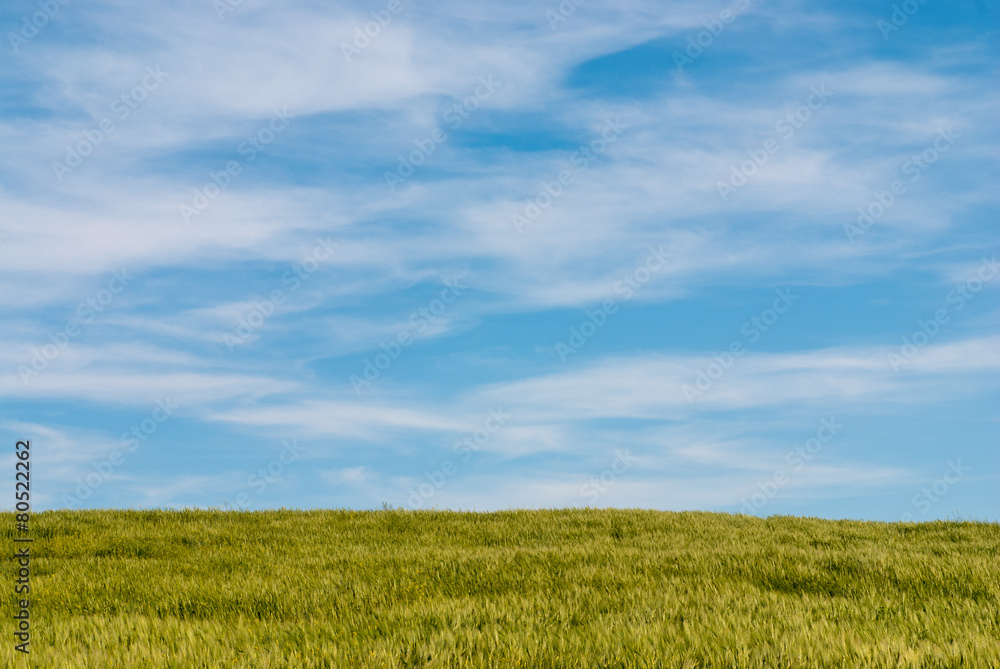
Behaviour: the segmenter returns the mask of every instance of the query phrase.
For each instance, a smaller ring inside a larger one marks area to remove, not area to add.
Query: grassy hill
[[[32,516],[31,667],[161,667],[656,667],[701,668],[862,667],[1000,667],[1000,524],[956,522],[904,524],[628,510],[554,510],[487,513],[383,511],[256,511],[50,511]],[[28,666],[12,646],[15,562],[4,560],[4,666]],[[8,546],[13,546],[14,517],[6,512],[1,523]]]

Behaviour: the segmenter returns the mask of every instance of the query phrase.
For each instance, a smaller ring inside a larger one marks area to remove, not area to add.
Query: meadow
[[[724,669],[819,668],[1000,667],[1000,524],[971,522],[889,523],[634,510],[569,509],[483,513],[440,511],[197,511],[150,510],[52,511],[31,516],[31,661],[13,650],[15,561],[3,563],[4,666],[109,669],[151,667],[372,667],[703,668]],[[7,546],[14,546],[14,514],[3,512],[0,524]]]

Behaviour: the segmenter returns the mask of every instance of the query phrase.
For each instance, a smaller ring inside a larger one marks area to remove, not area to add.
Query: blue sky
[[[6,443],[31,439],[35,508],[161,507],[460,508],[603,506],[907,520],[961,516],[996,521],[1000,478],[1000,268],[998,261],[998,3],[596,2],[507,3],[315,2],[35,3],[18,0],[1,9],[0,187],[1,433]]]

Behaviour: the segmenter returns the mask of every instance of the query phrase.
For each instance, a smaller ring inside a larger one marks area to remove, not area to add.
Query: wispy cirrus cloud
[[[0,61],[0,78],[9,94],[0,106],[0,296],[4,306],[0,398],[17,419],[1,429],[80,450],[74,467],[138,418],[127,416],[166,396],[184,407],[150,445],[157,462],[131,461],[106,499],[125,504],[202,503],[236,485],[232,467],[215,462],[191,479],[191,458],[264,453],[274,438],[308,437],[321,467],[268,494],[290,503],[361,505],[399,499],[494,407],[513,415],[476,460],[434,497],[434,503],[484,507],[578,503],[581,483],[608,467],[608,454],[634,443],[637,463],[600,499],[607,503],[680,508],[727,507],[825,414],[843,415],[854,430],[781,493],[809,497],[812,514],[864,513],[845,499],[864,498],[881,517],[894,517],[893,485],[940,469],[940,457],[961,452],[989,477],[997,359],[995,281],[958,306],[947,298],[996,248],[995,48],[990,47],[986,6],[926,7],[887,42],[876,27],[884,9],[751,3],[719,31],[719,9],[697,3],[589,2],[552,22],[558,4],[405,6],[358,54],[343,54],[372,10],[355,3],[242,3],[222,18],[207,4],[136,5],[115,1],[65,6],[45,28]],[[803,295],[795,308],[750,343],[740,327],[763,314],[779,287]],[[942,307],[950,318],[896,370],[888,357]],[[610,299],[617,308],[567,359],[554,349]],[[468,287],[440,313],[422,314],[453,279]],[[873,202],[886,209],[853,241],[844,231]],[[670,258],[623,297],[652,248]],[[349,379],[379,359],[377,380],[359,396]],[[421,165],[391,189],[384,175],[415,154]],[[747,351],[699,387],[734,341]],[[15,32],[30,4],[0,9],[0,20]],[[676,58],[705,30],[713,37],[680,69]],[[752,175],[724,199],[718,191],[736,169]],[[956,137],[933,161],[927,153],[942,130]],[[136,276],[104,303],[114,272]],[[334,251],[306,273],[318,239]],[[829,91],[820,107],[800,111],[814,90]],[[906,186],[889,207],[881,203],[895,180]],[[501,85],[487,97],[474,95],[484,77]],[[263,319],[254,313],[277,292],[281,298]],[[975,489],[970,509],[985,509],[985,489]],[[771,138],[779,147],[745,169]],[[513,224],[534,206],[530,226]],[[265,132],[277,114],[288,124]],[[198,214],[182,214],[200,196]]]

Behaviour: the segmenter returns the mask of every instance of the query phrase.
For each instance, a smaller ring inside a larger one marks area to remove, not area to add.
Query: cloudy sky
[[[12,471],[14,441],[30,438],[35,508],[159,507],[460,508],[616,506],[898,520],[961,517],[996,520],[1000,477],[1000,266],[998,262],[998,15],[996,0],[884,3],[571,1],[489,3],[186,1],[155,3],[14,0],[3,5],[0,112],[0,427]],[[12,474],[3,493],[13,507]]]

